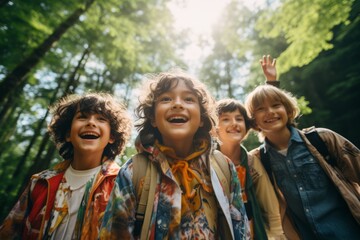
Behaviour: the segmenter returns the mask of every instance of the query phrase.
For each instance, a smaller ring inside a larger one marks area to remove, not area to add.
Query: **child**
[[[328,129],[320,128],[301,131],[295,127],[295,120],[299,114],[296,99],[289,93],[272,86],[259,86],[250,93],[246,100],[246,107],[250,117],[255,120],[255,128],[265,140],[263,157],[264,165],[269,164],[270,168],[269,173],[274,185],[280,204],[285,235],[290,239],[357,239],[360,234],[360,186],[360,151],[350,142],[338,134]],[[310,142],[304,134],[310,131],[317,131],[334,161],[334,167],[329,163]],[[260,157],[260,149],[255,149],[250,154]],[[268,163],[264,159],[265,153],[268,157]]]
[[[136,192],[132,177],[134,173],[134,157],[125,163],[119,173],[106,210],[100,235],[101,239],[133,238],[152,239],[218,239],[224,238],[247,239],[250,235],[248,222],[241,196],[240,188],[235,169],[231,162],[227,162],[231,172],[231,196],[227,199],[208,157],[212,154],[210,131],[213,126],[213,116],[212,99],[203,85],[197,80],[180,71],[159,74],[149,81],[148,87],[136,110],[137,115],[141,121],[137,124],[139,135],[136,142],[138,151],[157,169],[156,187],[150,221],[149,228],[143,229],[140,237],[135,214],[139,201],[139,192]],[[220,218],[225,215],[225,219]]]
[[[114,180],[119,170],[119,166],[114,162],[114,158],[122,152],[130,133],[131,122],[123,105],[117,102],[111,95],[103,93],[87,93],[82,96],[76,95],[70,95],[60,100],[52,107],[53,117],[48,127],[49,132],[59,149],[59,153],[65,160],[51,169],[33,175],[28,186],[0,228],[0,239],[18,238],[27,239],[97,239],[102,216],[107,204],[108,198],[114,184]]]
[[[237,174],[241,182],[243,200],[245,204],[247,215],[250,221],[252,232],[252,239],[280,239],[283,235],[279,206],[275,193],[267,174],[258,158],[249,158],[246,150],[241,144],[246,137],[252,124],[251,120],[248,118],[245,107],[239,101],[232,99],[223,99],[217,102],[217,107],[218,123],[216,131],[219,141],[219,147],[221,152],[232,160],[236,167]]]
[[[249,218],[252,231],[252,238],[255,239],[279,238],[283,237],[283,232],[281,224],[281,220],[278,203],[275,193],[266,172],[258,158],[249,158],[246,149],[241,145],[242,141],[246,139],[248,132],[252,126],[252,122],[247,115],[245,107],[239,101],[232,99],[222,99],[217,102],[217,108],[218,124],[216,130],[216,135],[219,140],[219,148],[221,152],[232,160],[236,167],[237,172],[242,188],[242,195],[245,205],[248,218]],[[277,85],[276,76],[277,75],[275,66],[276,60],[272,60],[270,55],[266,56],[264,55],[260,62],[264,74],[268,84]]]

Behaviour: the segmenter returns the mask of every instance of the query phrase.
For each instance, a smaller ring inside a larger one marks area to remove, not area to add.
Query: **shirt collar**
[[[300,143],[304,141],[303,140],[300,135],[296,128],[292,126],[289,127],[290,132],[291,136],[290,134],[290,142],[296,142]],[[271,149],[272,148],[273,148],[270,143],[269,143],[267,139],[265,139],[264,146],[265,153]]]

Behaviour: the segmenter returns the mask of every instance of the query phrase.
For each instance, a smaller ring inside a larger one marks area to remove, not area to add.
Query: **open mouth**
[[[174,116],[176,117],[171,117],[167,119],[170,123],[184,123],[188,121],[188,119],[184,117],[178,116]]]
[[[83,139],[95,139],[99,138],[99,135],[95,133],[91,133],[87,132],[88,133],[84,133],[79,136]]]
[[[271,123],[276,121],[280,119],[278,118],[271,118],[273,119],[269,119],[265,120],[265,123]]]
[[[240,133],[240,131],[236,130],[229,130],[231,131],[226,131],[231,134],[237,133]]]

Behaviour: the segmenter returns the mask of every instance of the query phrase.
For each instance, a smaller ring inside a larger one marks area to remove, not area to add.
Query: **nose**
[[[172,108],[175,109],[179,108],[183,108],[183,104],[181,99],[179,98],[175,98],[173,104]]]
[[[88,118],[88,125],[95,126],[96,124],[96,116],[94,115],[90,115]]]
[[[231,125],[234,126],[238,123],[237,122],[236,119],[232,119],[231,121]]]
[[[268,107],[266,110],[267,113],[270,114],[274,113],[275,109],[272,107]]]

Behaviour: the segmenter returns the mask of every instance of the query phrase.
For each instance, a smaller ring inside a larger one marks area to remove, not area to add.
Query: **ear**
[[[151,124],[154,128],[158,127],[156,126],[155,117],[152,117],[151,120]]]
[[[108,142],[110,144],[114,143],[115,141],[113,137],[114,136],[110,136],[110,138]]]
[[[66,137],[65,138],[66,142],[71,142],[70,136],[70,132],[69,131],[66,133]]]
[[[200,125],[200,127],[203,127],[204,126],[204,122],[205,121],[201,120]]]

